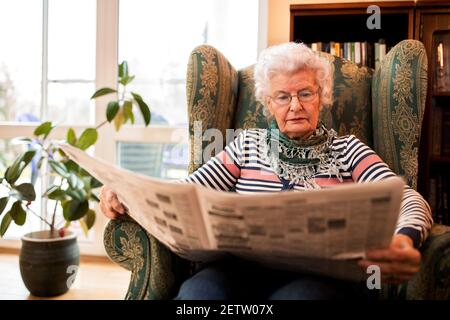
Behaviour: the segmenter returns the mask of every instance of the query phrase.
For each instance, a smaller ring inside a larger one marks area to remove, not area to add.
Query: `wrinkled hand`
[[[366,271],[368,266],[373,265],[377,265],[380,267],[382,283],[399,284],[409,281],[420,268],[421,255],[419,251],[414,248],[412,239],[405,235],[398,234],[393,236],[392,241],[388,249],[373,249],[366,252],[366,259],[361,260],[357,263]]]
[[[111,219],[115,219],[120,215],[126,212],[125,206],[118,200],[117,194],[107,187],[103,186],[100,192],[100,196],[99,197],[100,201],[99,205],[101,210],[105,216]]]

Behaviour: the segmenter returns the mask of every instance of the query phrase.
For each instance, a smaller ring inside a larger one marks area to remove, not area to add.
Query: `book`
[[[354,45],[355,56],[355,60],[354,62],[359,66],[361,66],[361,42],[355,42]]]
[[[367,55],[367,42],[362,42],[361,45],[361,64],[364,66],[368,66]]]
[[[330,43],[330,49],[329,53],[332,55],[336,55],[335,46],[335,44],[332,40]]]
[[[374,65],[375,69],[378,69],[380,65],[380,45],[377,41],[377,43],[374,43]]]
[[[379,62],[381,63],[383,61],[386,54],[386,44],[384,39],[380,39],[379,42]]]
[[[356,43],[352,42],[350,44],[350,60],[353,62],[355,62],[355,44]]]

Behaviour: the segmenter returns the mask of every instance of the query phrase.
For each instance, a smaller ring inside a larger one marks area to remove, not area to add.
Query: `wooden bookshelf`
[[[446,143],[450,143],[450,141],[444,141],[447,135],[445,127],[443,123],[443,118],[446,113],[450,113],[450,88],[437,88],[436,75],[438,71],[436,67],[438,60],[436,46],[436,40],[447,32],[449,41],[450,39],[450,1],[422,1],[417,3],[415,14],[415,38],[423,42],[427,52],[428,62],[428,86],[426,106],[422,132],[420,151],[419,191],[423,194],[434,208],[437,222],[449,224],[449,215],[448,204],[442,209],[440,203],[448,203],[450,192],[450,154],[446,154],[442,152]],[[448,43],[448,49],[450,49],[450,41]],[[443,200],[442,197],[446,197],[446,201]],[[447,211],[442,214],[442,210]],[[439,152],[435,152],[437,148]]]
[[[290,6],[290,41],[309,43],[345,42],[375,42],[382,38],[385,42],[388,49],[402,40],[407,39],[416,39],[422,42],[426,48],[428,60],[428,83],[426,105],[422,129],[421,143],[419,153],[419,165],[418,190],[426,199],[430,200],[430,190],[432,197],[436,198],[436,194],[445,193],[448,197],[448,203],[450,207],[450,153],[436,153],[436,149],[450,150],[450,120],[450,66],[447,73],[445,68],[450,65],[450,0],[440,0],[422,1],[400,1],[322,4],[294,4]],[[370,4],[380,6],[382,28],[378,30],[371,30],[367,28],[366,23],[368,17],[367,8]],[[449,56],[449,62],[445,61],[445,67],[440,66],[438,72],[436,68],[437,57],[436,41],[445,42],[449,39],[448,50],[445,50]],[[445,190],[432,190],[437,184],[447,186]]]

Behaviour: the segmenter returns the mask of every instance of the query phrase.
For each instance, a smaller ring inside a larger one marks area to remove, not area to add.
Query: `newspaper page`
[[[206,261],[218,259],[227,253],[258,262],[274,268],[317,273],[345,279],[360,280],[364,277],[355,260],[362,258],[367,248],[388,247],[394,232],[399,213],[404,183],[402,179],[397,177],[374,183],[346,184],[328,189],[300,192],[294,191],[274,193],[265,192],[252,195],[245,195],[208,189],[199,185],[170,182],[137,174],[92,157],[80,150],[62,143],[61,148],[68,156],[105,185],[115,191],[128,210],[128,214],[152,235],[182,257],[195,261]]]
[[[341,185],[330,189],[302,192],[292,192],[269,193],[254,195],[235,195],[202,188],[198,190],[199,199],[209,239],[213,248],[230,252],[243,258],[260,262],[272,267],[298,271],[305,271],[329,275],[339,278],[359,280],[364,276],[355,261],[363,257],[367,249],[377,247],[387,247],[390,243],[398,217],[404,184],[402,178],[394,178],[375,183]]]
[[[207,249],[211,247],[207,236],[196,193],[196,186],[189,184],[175,183],[145,176],[120,168],[105,161],[90,156],[81,150],[66,144],[61,144],[60,147],[67,156],[82,167],[98,180],[113,190],[127,209],[127,213],[147,231],[177,254],[191,260],[213,260],[224,255]]]

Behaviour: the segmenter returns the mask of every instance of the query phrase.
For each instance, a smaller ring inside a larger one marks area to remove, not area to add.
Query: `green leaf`
[[[67,178],[69,184],[72,189],[80,189],[84,188],[84,184],[83,182],[75,173],[71,172]]]
[[[55,190],[59,188],[59,186],[57,185],[51,185],[44,193],[42,196],[42,197],[46,196]]]
[[[86,200],[87,195],[85,191],[80,189],[68,189],[64,192],[74,200],[82,201]]]
[[[79,220],[79,224],[82,230],[84,235],[87,237],[88,235],[88,231],[89,231],[85,221],[84,218]]]
[[[8,183],[13,184],[15,183],[20,176],[20,174],[24,169],[26,166],[24,162],[22,161],[18,161],[20,162],[15,162],[9,167],[7,169],[5,173],[5,178]]]
[[[87,226],[88,230],[91,229],[95,222],[96,214],[94,210],[90,209],[89,209],[86,214],[84,218],[83,219]]]
[[[36,150],[30,150],[18,156],[10,167],[8,167],[5,173],[5,178],[10,184],[14,184],[20,176],[23,171],[30,161],[32,160],[36,153]]]
[[[131,92],[131,94],[136,101],[139,100],[143,101],[143,100],[142,96],[137,93]]]
[[[143,101],[142,97],[138,94],[131,92],[132,95],[134,99],[138,105],[140,109],[142,115],[144,119],[145,124],[147,127],[150,123],[151,119],[151,113],[149,108],[147,104]]]
[[[65,191],[58,188],[50,193],[49,193],[47,197],[52,200],[61,201],[61,202],[65,200],[66,198],[66,193]]]
[[[12,145],[13,144],[21,144],[25,143],[27,144],[32,142],[33,140],[31,138],[25,137],[16,137],[11,140]]]
[[[118,91],[116,90],[111,88],[105,87],[106,88],[102,88],[96,91],[91,98],[92,99],[102,96],[112,93],[114,93]]]
[[[10,212],[8,212],[3,218],[0,227],[0,236],[3,237],[7,230],[9,226],[13,220],[10,214]]]
[[[97,197],[98,196],[93,193],[91,193],[91,198],[92,200],[97,202],[98,204],[100,201],[101,200]]]
[[[22,201],[18,200],[13,205],[10,211],[9,212],[11,216],[11,217],[17,225],[21,226],[24,225],[24,224],[26,220],[26,213],[24,209],[22,207]]]
[[[86,214],[89,209],[89,204],[87,200],[82,201],[74,200],[70,200],[63,203],[63,214],[65,219],[69,221],[73,221],[77,220],[81,218]]]
[[[38,126],[34,131],[34,135],[37,136],[44,135],[44,138],[46,138],[54,127],[51,122],[47,121],[49,122],[45,122]]]
[[[128,77],[128,65],[127,61],[123,61],[123,62],[119,64],[119,78]]]
[[[123,108],[121,108],[114,119],[114,124],[116,131],[119,131],[121,127],[125,121],[124,112],[123,113]]]
[[[23,155],[22,161],[24,161],[27,165],[32,160],[36,153],[36,150],[32,150],[25,152]]]
[[[132,82],[134,80],[135,76],[128,76],[121,78],[119,82],[123,85],[125,86]]]
[[[9,200],[9,197],[4,197],[0,198],[0,215],[2,214]]]
[[[106,115],[108,122],[111,122],[117,114],[117,113],[119,110],[119,103],[116,101],[112,101],[108,103],[107,108]]]
[[[61,157],[66,158],[67,158],[67,156],[64,151],[60,148],[55,148],[57,149],[53,149],[52,148],[53,152],[57,152],[59,153]]]
[[[43,162],[45,159],[45,157],[42,157],[38,160],[37,165],[38,170],[40,170],[42,166]]]
[[[50,166],[53,170],[55,172],[61,176],[63,177],[67,177],[68,176],[68,172],[67,169],[63,163],[53,160],[49,160],[49,164]]]
[[[72,160],[67,160],[69,161],[65,161],[64,164],[68,171],[78,173],[78,172],[80,169],[79,165],[77,164]]]
[[[94,177],[91,177],[91,186],[93,189],[98,188],[103,186],[103,184],[98,180]]]
[[[75,146],[82,150],[86,150],[88,148],[96,142],[98,137],[98,133],[96,129],[94,128],[89,128],[85,130],[84,130],[77,142]]]
[[[80,177],[81,176],[86,177],[90,176],[89,171],[88,173],[85,169],[84,170],[81,166],[78,173]]]
[[[69,128],[67,132],[67,141],[70,145],[75,146],[76,140],[77,140],[75,132],[72,128]]]
[[[131,122],[133,125],[135,120],[134,115],[132,109],[132,102],[128,100],[126,100],[123,105],[123,109],[125,121],[124,120],[125,124],[129,118]]]
[[[23,183],[19,185],[14,187],[10,192],[10,196],[12,196],[19,200],[32,201],[36,200],[36,195],[35,190],[33,184],[29,183]]]

